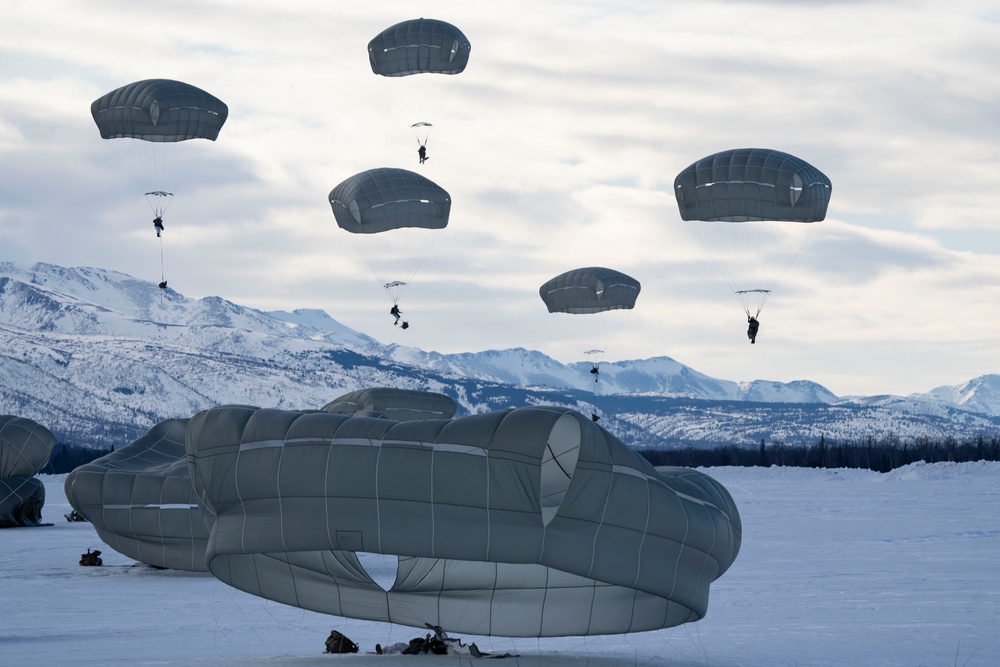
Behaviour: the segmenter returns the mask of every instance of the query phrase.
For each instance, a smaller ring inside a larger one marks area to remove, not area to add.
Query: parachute
[[[707,612],[709,585],[728,569],[738,554],[743,528],[731,495],[717,481],[693,469],[655,469],[643,458],[581,414],[564,407],[535,406],[446,420],[397,421],[311,411],[290,411],[224,405],[194,415],[188,425],[187,452],[193,483],[201,502],[215,517],[206,553],[208,569],[223,582],[260,597],[321,613],[466,634],[523,637],[600,635],[653,630],[699,620]],[[366,555],[395,556],[398,563],[394,580],[384,589],[365,568]]]
[[[705,157],[682,170],[675,179],[674,190],[681,218],[691,222],[691,229],[718,266],[724,278],[749,316],[757,317],[767,299],[813,234],[813,222],[824,220],[831,195],[831,182],[822,172],[800,158],[779,151],[766,149],[733,149]]]
[[[557,276],[543,284],[539,289],[539,294],[550,313],[591,314],[615,310],[634,308],[641,286],[637,280],[619,271],[601,267],[586,267],[571,270]]]
[[[399,112],[413,132],[420,147],[426,147],[430,132],[441,109],[446,105],[451,86],[446,82],[450,76],[462,73],[467,66],[471,50],[471,43],[458,28],[444,21],[421,18],[402,22],[389,27],[372,39],[368,45],[369,60],[374,74],[388,79],[385,86]]]
[[[41,512],[45,499],[45,486],[34,476],[47,465],[56,441],[55,437],[49,430],[30,419],[3,414],[0,418],[0,528],[34,526],[41,524]]]
[[[67,499],[75,510],[91,521],[99,537],[110,547],[128,557],[156,567],[206,572],[205,553],[211,517],[206,514],[194,492],[186,459],[185,440],[188,424],[187,419],[170,419],[157,424],[133,442],[91,462],[77,467],[67,476],[64,486]]]
[[[580,334],[598,346],[584,352],[591,366],[590,372],[594,380],[594,396],[596,401],[599,369],[604,357],[608,334],[618,322],[609,313],[634,308],[641,286],[637,280],[619,271],[602,267],[585,267],[571,270],[549,280],[539,288],[539,293],[549,312],[596,316],[576,323]]]
[[[357,251],[395,305],[399,301],[437,236],[434,232],[447,227],[451,205],[450,195],[434,182],[416,173],[396,168],[378,168],[362,172],[350,177],[331,190],[328,198],[338,226],[349,233]]]
[[[373,387],[350,392],[339,397],[322,407],[323,411],[339,414],[381,416],[398,421],[408,421],[418,419],[451,419],[458,408],[454,400],[446,395],[434,392],[401,389],[382,387]]]
[[[110,92],[91,103],[91,113],[103,139],[111,140],[119,149],[124,161],[129,162],[134,176],[153,212],[157,236],[161,239],[161,282],[163,278],[162,261],[162,218],[178,190],[201,155],[206,144],[202,140],[215,141],[228,116],[228,107],[222,101],[203,90],[187,83],[166,79],[149,79],[132,83]]]

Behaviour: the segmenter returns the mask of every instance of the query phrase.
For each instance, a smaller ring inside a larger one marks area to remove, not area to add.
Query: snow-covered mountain
[[[66,440],[99,444],[123,444],[161,419],[188,416],[215,404],[240,403],[282,408],[317,408],[340,394],[366,386],[387,385],[444,392],[456,398],[465,414],[546,401],[593,411],[593,383],[589,363],[564,365],[541,353],[520,348],[446,355],[382,343],[339,323],[321,310],[263,312],[216,297],[194,299],[123,274],[101,269],[0,263],[0,411],[37,419]],[[1000,421],[1000,375],[986,375],[957,387],[942,387],[920,395],[841,399],[813,381],[781,383],[760,380],[744,384],[708,377],[666,356],[602,364],[600,368],[602,424],[632,444],[651,446],[689,442],[758,442],[761,438],[788,441],[817,437],[960,435],[992,431]]]

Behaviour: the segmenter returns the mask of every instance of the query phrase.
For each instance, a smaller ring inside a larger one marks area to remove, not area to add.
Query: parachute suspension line
[[[402,228],[374,234],[350,234],[351,241],[360,257],[380,286],[382,286],[394,304],[400,300],[422,265],[431,247],[436,243],[438,234],[433,230],[417,228]]]
[[[160,253],[161,275],[161,283],[165,281],[164,263],[163,246],[162,237],[163,236],[159,237],[160,247]]]

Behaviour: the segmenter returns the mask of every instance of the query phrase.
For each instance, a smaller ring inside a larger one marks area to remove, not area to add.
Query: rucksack
[[[358,653],[359,648],[358,645],[336,630],[332,630],[325,643],[326,647],[325,653]]]

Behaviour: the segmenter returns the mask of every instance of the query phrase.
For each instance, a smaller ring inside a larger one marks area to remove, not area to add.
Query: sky
[[[164,268],[170,287],[190,297],[216,296],[264,310],[323,309],[343,324],[387,342],[447,353],[519,347],[539,350],[563,362],[581,361],[595,341],[580,317],[548,313],[537,294],[542,282],[573,267],[605,266],[624,271],[643,284],[637,307],[618,319],[601,345],[609,361],[666,356],[723,380],[816,381],[839,396],[917,393],[1000,371],[1000,236],[994,226],[1000,199],[1000,11],[995,2],[706,1],[697,3],[512,0],[491,3],[439,0],[374,2],[179,0],[155,5],[111,0],[15,0],[6,3],[0,38],[0,261],[103,267],[159,282],[161,247],[131,168],[98,132],[88,110],[92,100],[127,83],[148,78],[174,78],[205,89],[227,103],[231,113],[217,141],[206,146],[176,192],[165,219]],[[834,183],[829,211],[766,304],[757,343],[749,346],[741,306],[677,210],[672,179],[686,166],[717,151],[745,147],[771,148],[796,155],[823,171]],[[388,299],[333,216],[326,195],[348,176],[379,166],[417,170],[447,190],[453,201],[449,226],[437,236],[401,303],[411,328],[392,328]],[[473,50],[465,73],[432,81],[436,106],[426,165],[418,165],[409,96],[369,69],[367,43],[386,27],[421,15],[453,22],[469,38]]]
[[[810,667],[851,665],[992,667],[1000,662],[1000,571],[995,564],[1000,541],[1000,496],[996,492],[1000,462],[914,464],[883,474],[865,470],[780,468],[712,468],[703,470],[726,486],[737,504],[744,529],[741,550],[731,568],[711,586],[707,616],[697,622],[654,632],[584,638],[520,639],[457,636],[489,653],[521,656],[495,664],[540,667],[631,667],[669,664],[678,667]],[[0,649],[9,664],[292,665],[480,665],[466,656],[370,655],[376,643],[387,646],[422,634],[412,628],[324,615],[268,601],[227,586],[210,574],[156,569],[135,562],[101,542],[90,523],[63,520],[71,508],[64,494],[65,475],[40,475],[47,491],[42,517],[51,527],[3,529],[0,539]],[[361,646],[359,655],[324,655],[324,641],[334,628]],[[89,548],[102,551],[103,567],[81,567],[77,562]]]

